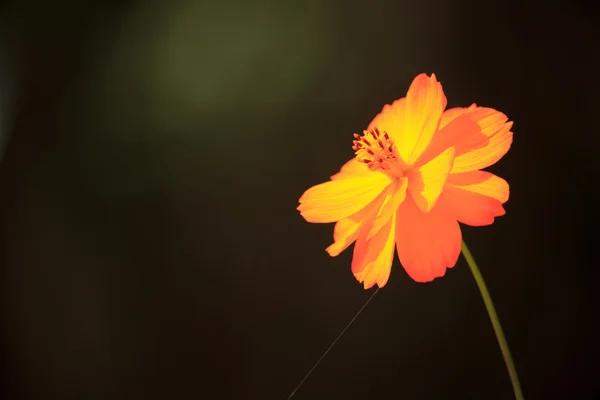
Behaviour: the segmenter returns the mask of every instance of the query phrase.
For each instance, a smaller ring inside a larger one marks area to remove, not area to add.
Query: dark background
[[[373,1],[325,0],[277,2],[115,1],[93,6],[85,2],[21,0],[3,3],[0,16],[0,266],[2,399],[285,399],[370,295],[350,274],[351,249],[332,259],[323,251],[331,242],[333,225],[308,225],[295,209],[303,190],[326,179],[352,156],[351,135],[365,127],[384,104],[403,96],[415,75],[434,72],[443,83],[450,107],[475,103],[501,110],[515,122],[513,148],[492,170],[512,184],[506,215],[487,228],[463,228],[464,236],[483,272],[503,324],[527,399],[593,398],[598,341],[596,297],[598,273],[595,232],[598,214],[598,91],[598,6],[591,2]],[[297,393],[293,399],[511,399],[509,377],[475,283],[463,258],[444,278],[425,285],[411,281],[396,260],[389,281]]]

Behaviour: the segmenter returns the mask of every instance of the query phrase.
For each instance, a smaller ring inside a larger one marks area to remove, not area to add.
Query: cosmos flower
[[[354,134],[355,157],[346,163],[329,181],[310,188],[301,196],[298,209],[306,221],[314,223],[335,223],[334,243],[325,250],[332,256],[336,256],[355,242],[351,269],[355,277],[367,289],[377,284],[381,288],[388,282],[396,248],[400,262],[409,276],[417,282],[428,282],[445,275],[446,269],[455,266],[461,250],[462,237],[459,222],[471,226],[492,225],[494,218],[506,214],[502,205],[509,199],[509,184],[501,178],[481,170],[497,162],[509,149],[512,143],[511,121],[501,112],[473,104],[467,108],[446,109],[446,97],[435,75],[420,74],[413,81],[405,97],[385,106],[361,135]]]

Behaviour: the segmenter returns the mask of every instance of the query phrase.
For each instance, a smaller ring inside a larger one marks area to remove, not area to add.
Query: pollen
[[[367,164],[371,170],[386,170],[390,168],[390,162],[396,158],[394,151],[394,145],[387,132],[382,133],[376,128],[369,131],[363,131],[363,136],[354,133],[353,150],[355,150],[357,161]]]

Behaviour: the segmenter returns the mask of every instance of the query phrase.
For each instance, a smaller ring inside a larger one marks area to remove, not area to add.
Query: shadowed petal
[[[361,232],[355,245],[352,263],[352,271],[357,280],[364,284],[364,288],[368,289],[372,287],[376,284],[381,288],[386,284],[389,278],[394,254],[394,231],[396,218],[392,217],[388,221],[372,238],[367,239],[367,234],[370,229],[368,225]]]
[[[438,277],[444,276],[447,268],[452,268],[456,263],[461,250],[461,243],[462,237],[459,225],[455,218],[447,213],[440,207],[435,207],[428,213],[421,212],[409,195],[399,208],[397,213],[396,232],[395,236],[397,249],[400,261],[409,276],[417,282],[428,282]]]
[[[434,206],[444,187],[446,180],[451,169],[454,157],[454,148],[450,147],[431,161],[417,169],[410,172],[408,176],[409,182],[408,189],[417,206],[424,212],[429,212]]]
[[[508,183],[503,179],[491,173],[484,171],[473,171],[471,172],[456,174],[450,174],[447,181],[448,185],[456,186],[464,190],[473,192],[496,199],[502,203],[505,203],[509,198],[510,191]]]
[[[361,229],[367,222],[372,220],[380,209],[384,201],[391,189],[392,184],[379,195],[379,196],[363,209],[352,215],[337,222],[334,228],[334,243],[329,246],[326,250],[330,256],[334,257],[338,255],[357,239]]]
[[[460,222],[472,226],[480,226],[489,225],[494,222],[494,218],[506,214],[502,204],[508,200],[509,194],[509,187],[506,181],[490,173],[483,171],[475,171],[466,173],[454,175],[450,175],[443,193],[438,201],[438,205],[454,216]]]
[[[455,154],[463,154],[467,152],[482,148],[488,144],[489,138],[481,132],[480,126],[467,115],[464,114],[464,109],[453,109],[444,112],[444,116],[449,114],[459,114],[443,126],[434,136],[430,145],[415,164],[418,167],[428,162],[450,147],[455,147]]]
[[[473,171],[485,168],[495,163],[503,157],[510,148],[512,142],[513,134],[511,130],[513,122],[508,122],[508,117],[504,114],[491,108],[479,107],[473,105],[468,108],[460,108],[448,110],[442,117],[441,126],[449,125],[452,121],[462,115],[466,115],[472,120],[479,125],[482,134],[486,136],[489,140],[482,146],[465,146],[458,144],[452,173],[459,173]]]
[[[377,197],[391,182],[390,178],[386,174],[372,174],[368,177],[363,177],[337,180],[331,181],[317,185],[309,189],[303,194],[299,200],[300,204],[297,208],[308,222],[319,223],[335,222],[350,216],[365,207]]]
[[[408,185],[408,179],[404,177],[396,179],[393,184],[389,186],[389,191],[384,202],[371,227],[367,237],[369,239],[377,233],[388,221],[394,215],[398,208],[405,198]]]
[[[448,214],[453,215],[456,220],[467,225],[474,226],[485,226],[493,223],[495,217],[504,215],[505,213],[502,203],[490,197],[484,196],[477,193],[464,190],[454,186],[448,185],[439,199],[437,206],[443,208]]]
[[[442,115],[440,123],[439,129],[442,129],[448,124],[459,116],[469,112],[478,107],[474,102],[472,105],[467,108],[465,107],[457,107],[446,110]]]

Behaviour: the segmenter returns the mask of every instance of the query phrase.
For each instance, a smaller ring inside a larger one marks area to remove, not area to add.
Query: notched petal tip
[[[383,288],[390,276],[394,253],[395,216],[394,215],[376,235],[369,239],[366,238],[370,227],[366,226],[359,236],[355,245],[352,263],[352,271],[356,279],[364,285],[365,289],[371,288],[376,284]]]
[[[453,268],[454,265],[446,267],[436,270],[432,270],[429,274],[425,274],[415,273],[413,268],[406,270],[406,271],[410,278],[417,283],[423,284],[432,282],[437,279],[442,278],[445,276],[447,269]]]
[[[427,74],[426,72],[422,72],[415,76],[413,80],[411,85],[418,81],[419,82],[424,82],[431,81],[435,83],[439,82],[435,73]]]
[[[364,290],[369,290],[376,286],[380,289],[386,286],[386,285],[388,281],[387,279],[380,282],[374,282],[362,281],[357,278],[357,281],[358,279],[359,283],[363,283],[363,286]]]

